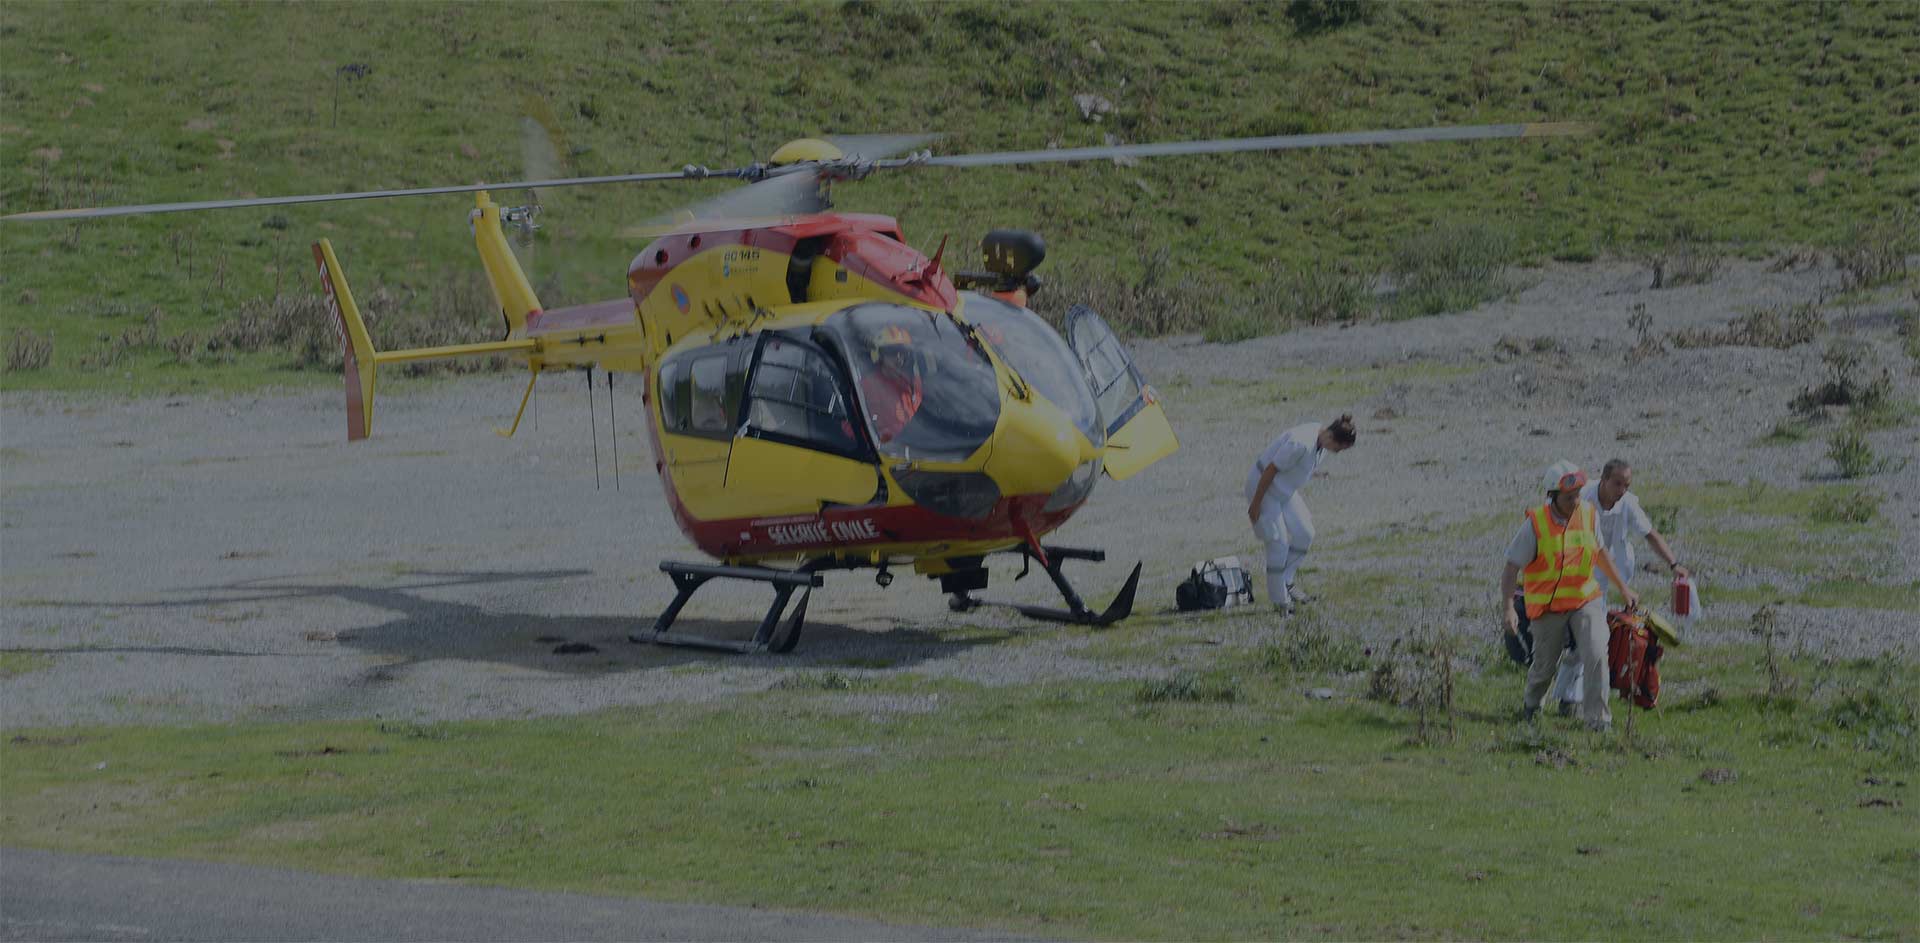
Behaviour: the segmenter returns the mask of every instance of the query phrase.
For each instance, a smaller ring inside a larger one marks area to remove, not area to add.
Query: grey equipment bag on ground
[[[1193,567],[1188,577],[1176,589],[1176,606],[1181,611],[1193,611],[1224,608],[1253,603],[1253,593],[1249,576],[1235,555],[1200,562]]]

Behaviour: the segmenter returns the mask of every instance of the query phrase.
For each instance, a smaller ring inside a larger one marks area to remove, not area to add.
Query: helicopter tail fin
[[[493,202],[487,192],[481,191],[477,196],[472,218],[472,226],[477,248],[489,281],[507,327],[506,339],[525,337],[529,317],[537,321],[542,310],[540,303],[509,245],[501,228],[501,208]]]
[[[363,320],[329,241],[323,238],[313,246],[325,296],[342,340],[348,420],[348,437],[350,441],[364,439],[370,433],[373,402],[376,355]]]

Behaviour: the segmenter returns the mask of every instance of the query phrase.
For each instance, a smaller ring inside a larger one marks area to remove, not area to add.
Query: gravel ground
[[[795,655],[740,657],[627,643],[672,597],[657,561],[695,558],[666,513],[631,383],[620,390],[619,489],[614,488],[605,399],[598,401],[599,488],[579,378],[542,381],[538,425],[507,441],[488,432],[511,418],[523,380],[502,376],[450,382],[382,397],[372,441],[347,445],[338,390],[146,401],[7,393],[0,407],[0,651],[46,654],[0,682],[6,726],[368,717],[426,720],[566,714],[611,706],[714,699],[766,687],[809,667],[859,673],[905,671],[991,683],[1156,676],[1282,631],[1266,612],[1151,622],[1150,630],[1102,633],[1030,623],[995,612],[949,615],[935,585],[908,575],[883,592],[864,574],[830,574]],[[1832,330],[1867,342],[1909,403],[1920,385],[1900,346],[1895,313],[1914,305],[1905,289],[1837,305],[1838,273],[1734,262],[1712,284],[1652,292],[1648,270],[1619,263],[1522,271],[1513,297],[1461,315],[1304,330],[1224,347],[1182,337],[1138,344],[1141,364],[1165,394],[1183,449],[1133,482],[1106,482],[1055,542],[1108,548],[1114,559],[1075,571],[1091,602],[1102,604],[1135,558],[1146,561],[1137,613],[1158,614],[1191,561],[1235,551],[1257,561],[1239,490],[1250,459],[1278,428],[1350,410],[1361,423],[1360,446],[1332,460],[1307,492],[1320,534],[1307,586],[1366,569],[1407,574],[1427,598],[1349,628],[1382,640],[1436,619],[1492,641],[1495,588],[1508,527],[1492,537],[1455,526],[1519,511],[1538,496],[1539,470],[1561,456],[1594,469],[1614,455],[1634,461],[1642,484],[1760,483],[1799,488],[1832,472],[1823,432],[1793,445],[1758,446],[1797,391],[1820,380],[1825,339],[1786,350],[1728,347],[1673,350],[1630,365],[1630,315],[1643,304],[1657,333],[1718,325],[1752,310],[1818,301]],[[1851,655],[1903,650],[1918,638],[1912,612],[1787,608],[1782,626],[1807,646]],[[1895,548],[1865,576],[1900,585],[1920,579],[1919,511],[1891,500],[1881,509]],[[681,629],[743,634],[764,605],[762,589],[697,595]],[[1920,481],[1920,441],[1912,424],[1871,435],[1877,453],[1910,463],[1867,480],[1892,499]],[[1680,538],[1678,551],[1702,568],[1710,606],[1714,588],[1793,580],[1702,555]],[[1419,558],[1343,555],[1343,547],[1391,528],[1425,540]],[[1707,643],[1737,636],[1751,607],[1725,604],[1696,636]],[[1045,579],[1011,583],[1006,567],[988,596],[1047,601]],[[849,710],[936,711],[931,699],[850,702]],[[555,655],[563,642],[585,642],[597,651]],[[1642,576],[1641,591],[1663,597],[1659,577]],[[1520,340],[1518,355],[1496,349],[1506,335]],[[1151,656],[1125,657],[1123,646],[1153,646]]]

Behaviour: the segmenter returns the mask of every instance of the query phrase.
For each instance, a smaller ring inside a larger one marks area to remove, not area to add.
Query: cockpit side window
[[[1000,402],[996,370],[967,328],[946,314],[886,302],[853,306],[828,318],[822,325],[853,370],[866,426],[876,449],[883,455],[911,460],[958,461],[966,459],[990,438],[999,418]]]
[[[751,378],[746,426],[748,435],[852,457],[865,457],[865,447],[857,429],[850,396],[827,353],[811,344],[782,334],[767,336]]]

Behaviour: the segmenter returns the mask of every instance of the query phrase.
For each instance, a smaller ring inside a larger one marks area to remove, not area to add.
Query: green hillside
[[[85,4],[12,2],[0,7],[0,211],[466,183],[523,177],[522,115],[551,112],[571,174],[594,175],[749,162],[794,137],[829,132],[941,131],[940,153],[1376,128],[1523,121],[1590,120],[1594,137],[970,170],[925,168],[839,188],[841,208],[899,215],[912,242],[929,249],[946,233],[965,246],[996,225],[1035,228],[1049,239],[1052,271],[1133,278],[1162,249],[1171,272],[1226,286],[1253,286],[1276,264],[1374,272],[1399,243],[1446,223],[1506,234],[1516,259],[1587,258],[1684,233],[1751,248],[1836,242],[1853,226],[1920,203],[1920,4],[1133,4],[847,3],[784,4]],[[374,309],[491,326],[475,277],[463,196],[51,224],[0,224],[0,332],[52,337],[51,365],[5,373],[3,387],[162,388],[299,381],[286,350],[249,351],[235,318],[286,322],[315,288],[308,243],[327,235]],[[545,229],[529,263],[549,304],[617,296],[638,243],[624,227],[725,187],[710,181],[545,192]],[[1080,92],[1108,99],[1113,110],[1094,122],[1074,102]],[[1362,12],[1344,24],[1314,14]]]

